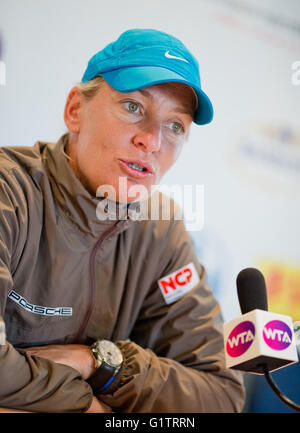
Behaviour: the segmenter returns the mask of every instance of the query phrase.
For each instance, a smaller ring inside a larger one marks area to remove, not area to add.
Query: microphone
[[[300,406],[292,402],[284,396],[273,381],[269,373],[283,367],[298,361],[297,349],[293,330],[294,326],[291,317],[275,313],[268,312],[267,294],[264,276],[258,269],[252,268],[246,268],[239,273],[237,277],[237,290],[242,316],[238,317],[223,325],[225,354],[226,367],[243,371],[255,374],[264,374],[269,384],[280,399],[294,409],[300,410]]]
[[[265,280],[263,274],[258,270],[254,268],[246,268],[239,273],[236,280],[237,284],[237,289],[239,302],[242,314],[245,314],[255,309],[258,309],[268,311],[268,305],[266,287]]]
[[[239,273],[237,277],[237,290],[242,316],[239,317],[223,325],[226,362],[226,367],[258,374],[264,374],[264,370],[263,365],[267,365],[268,371],[274,371],[284,366],[298,361],[297,353],[293,329],[293,325],[291,317],[275,313],[268,312],[268,306],[265,281],[263,274],[257,269],[253,268],[246,268]]]

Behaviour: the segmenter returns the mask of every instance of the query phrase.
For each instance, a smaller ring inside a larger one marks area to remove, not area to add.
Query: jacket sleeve
[[[198,262],[190,236],[186,231],[182,221],[174,221],[168,237],[168,242],[158,259],[157,266],[162,266],[159,276],[163,277],[193,262],[199,274],[199,281],[195,287],[174,303],[167,305],[155,280],[141,310],[129,341],[121,341],[117,343],[123,352],[125,361],[124,371],[118,384],[117,389],[100,397],[104,402],[113,407],[115,411],[129,412],[186,413],[211,412],[241,412],[245,397],[241,373],[225,368],[222,327],[222,321],[219,304],[214,297],[210,287],[205,284],[205,270]]]
[[[87,410],[91,403],[92,399],[91,389],[76,370],[38,357],[30,356],[24,351],[15,349],[11,343],[7,341],[5,332],[4,315],[7,296],[13,285],[12,269],[14,265],[14,252],[18,243],[22,241],[26,227],[26,204],[20,186],[11,177],[9,182],[0,177],[0,407],[4,407],[37,412],[79,412]],[[77,398],[73,399],[75,394]]]

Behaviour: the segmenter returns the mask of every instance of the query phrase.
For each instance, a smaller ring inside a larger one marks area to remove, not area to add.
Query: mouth
[[[142,161],[140,160],[119,160],[123,168],[127,173],[128,174],[134,177],[139,178],[143,178],[154,175],[154,170],[150,164]]]

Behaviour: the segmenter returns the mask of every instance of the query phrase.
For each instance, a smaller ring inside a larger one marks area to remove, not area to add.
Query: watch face
[[[112,342],[108,340],[101,340],[98,344],[98,346],[99,352],[103,360],[108,364],[113,367],[118,367],[122,364],[123,358],[122,354],[119,348]]]

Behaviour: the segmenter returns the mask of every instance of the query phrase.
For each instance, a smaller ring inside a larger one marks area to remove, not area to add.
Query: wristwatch
[[[94,394],[98,394],[106,390],[108,387],[114,380],[117,376],[122,366],[123,362],[123,356],[121,351],[118,346],[111,341],[103,339],[104,340],[98,340],[90,346],[92,352],[95,358],[95,365],[96,369],[87,381],[93,390]]]

